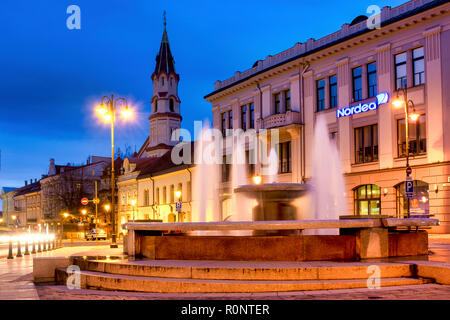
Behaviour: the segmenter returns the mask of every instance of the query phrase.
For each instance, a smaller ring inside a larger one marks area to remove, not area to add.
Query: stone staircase
[[[186,261],[164,260],[120,261],[89,260],[77,257],[72,259],[72,263],[80,267],[81,287],[91,289],[163,293],[232,293],[237,292],[246,293],[344,289],[361,288],[368,288],[368,277],[374,273],[369,271],[368,266],[377,265],[380,271],[380,286],[394,286],[415,285],[433,282],[434,280],[416,277],[415,266],[407,263],[357,262],[250,262],[228,261]],[[57,268],[56,273],[56,281],[60,284],[66,284],[67,277],[66,268]]]

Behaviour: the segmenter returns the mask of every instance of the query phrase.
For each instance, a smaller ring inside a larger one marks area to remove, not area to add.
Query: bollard
[[[71,247],[73,247],[73,237],[71,235],[71,241],[70,244],[71,242]]]
[[[48,241],[50,250],[54,250],[53,243],[53,242],[49,237]]]
[[[38,252],[37,250],[38,253],[42,252],[41,247],[41,241],[42,240],[38,239]]]
[[[59,239],[60,240],[59,243],[59,248],[62,248],[63,247],[62,243],[63,235],[61,235]]]
[[[9,242],[9,248],[8,255],[7,259],[14,259],[14,257],[12,251],[13,250],[12,247],[12,240],[10,237]]]
[[[47,250],[46,244],[46,240],[44,239],[43,240],[43,244],[42,245],[43,249],[42,247],[43,252],[46,252]]]
[[[53,239],[53,245],[54,249],[57,249],[57,244],[56,235]]]
[[[30,253],[35,254],[36,252],[36,244],[34,238],[32,241],[32,252]]]
[[[17,245],[18,246],[17,251],[16,257],[22,257],[21,251],[21,247],[20,240],[18,240]]]
[[[25,245],[25,251],[24,255],[30,255],[29,250],[29,244],[28,240],[26,240]]]

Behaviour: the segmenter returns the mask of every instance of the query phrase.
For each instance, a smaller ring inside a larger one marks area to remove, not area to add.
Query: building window
[[[225,136],[226,134],[226,114],[225,112],[221,114],[221,123],[222,135]]]
[[[396,88],[397,91],[400,88],[405,88],[407,84],[407,74],[406,63],[407,57],[406,52],[403,53],[395,55],[395,68]]]
[[[154,105],[154,111],[155,113],[158,112],[158,105],[157,100],[155,100]]]
[[[182,192],[180,193],[180,197],[181,198],[177,199],[177,201],[182,202],[183,196],[182,183],[178,183],[177,191],[178,191]]]
[[[374,62],[367,65],[367,74],[368,92],[368,96],[369,98],[374,97],[377,95],[377,77],[376,66],[376,62]]]
[[[408,218],[408,211],[409,213],[409,217],[424,218],[429,218],[429,186],[426,182],[418,180],[413,180],[413,193],[411,198],[406,197],[405,190],[405,183],[404,181],[400,183],[395,187],[396,191],[397,213],[397,218]]]
[[[228,129],[232,129],[233,127],[233,113],[231,109],[229,112],[228,110]]]
[[[424,49],[425,48],[421,47],[420,48],[414,49],[412,54],[413,58],[413,66],[414,82],[414,86],[420,85],[425,83],[424,56]]]
[[[355,163],[363,163],[377,161],[378,159],[378,139],[377,124],[367,126],[354,129],[355,135]]]
[[[161,80],[161,85],[164,86],[164,77],[162,77]]]
[[[149,206],[149,191],[148,189],[144,189],[144,206]]]
[[[335,75],[329,77],[329,92],[330,104],[330,108],[332,108],[337,107],[338,103],[337,98],[337,76]]]
[[[280,114],[281,112],[281,106],[280,97],[280,93],[276,93],[278,94],[274,94],[274,106],[275,114]]]
[[[174,202],[174,197],[175,189],[173,184],[171,185],[170,186],[170,203],[174,203],[175,201]]]
[[[250,117],[250,128],[253,129],[255,128],[255,124],[254,111],[254,103],[250,103],[249,107]]]
[[[192,200],[191,191],[191,181],[187,181],[187,197],[186,197],[188,201],[191,201]]]
[[[169,108],[170,112],[174,112],[174,101],[171,97],[169,100]]]
[[[227,156],[223,156],[222,171],[222,182],[228,182],[230,179],[231,166],[228,162],[227,160],[228,158]]]
[[[159,188],[156,188],[155,193],[156,201],[155,201],[158,206],[160,203],[160,192]]]
[[[254,149],[251,149],[246,151],[246,162],[248,165],[248,176],[252,177],[255,173],[255,164]]]
[[[364,185],[359,187],[354,190],[354,195],[355,215],[380,215],[381,209],[381,188],[376,185],[370,184],[368,185]]]
[[[244,132],[247,128],[246,126],[247,110],[247,105],[243,105],[242,107],[241,105],[241,127]]]
[[[174,85],[173,84],[173,79],[174,78],[170,77],[169,82],[170,86]]]
[[[165,185],[163,188],[162,203],[165,204],[167,203],[167,190]]]
[[[426,115],[422,114],[416,122],[409,121],[408,128],[409,151],[410,155],[414,155],[426,153]],[[406,144],[405,119],[397,120],[397,126],[398,148],[398,156],[402,157],[406,156]]]
[[[291,103],[290,90],[285,90],[287,91],[284,91],[285,109],[286,111],[290,111],[291,109]]]
[[[291,172],[291,143],[289,140],[288,142],[280,143],[278,152],[279,151],[278,155],[279,159],[279,172],[282,173],[287,173]]]
[[[357,67],[352,70],[353,88],[353,99],[354,101],[358,101],[362,100],[362,67]]]
[[[323,79],[316,81],[316,85],[317,111],[321,111],[325,109],[325,80]]]

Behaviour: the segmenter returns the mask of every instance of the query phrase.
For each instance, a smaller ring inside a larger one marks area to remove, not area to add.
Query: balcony
[[[299,112],[295,111],[287,111],[286,113],[276,114],[271,115],[264,118],[263,121],[263,128],[266,129],[274,128],[278,127],[287,126],[293,124],[301,124],[301,116]]]

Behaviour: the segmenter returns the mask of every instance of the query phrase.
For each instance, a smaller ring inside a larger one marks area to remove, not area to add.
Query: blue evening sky
[[[203,99],[204,95],[211,92],[215,81],[229,78],[238,70],[243,71],[251,67],[255,61],[277,53],[312,37],[317,39],[340,29],[341,25],[366,12],[368,5],[388,6],[395,7],[406,1],[370,0],[348,1],[323,0],[319,1],[266,1],[218,0],[202,1],[102,0],[2,0],[0,6],[0,145],[1,153],[0,186],[23,186],[24,180],[39,178],[48,171],[49,158],[55,158],[57,164],[84,163],[89,155],[110,156],[110,132],[107,126],[97,121],[92,112],[95,104],[103,95],[113,93],[128,98],[138,112],[134,123],[118,123],[116,127],[116,146],[124,148],[126,144],[138,150],[149,133],[148,119],[152,92],[151,76],[163,32],[162,13],[167,10],[167,29],[171,48],[180,78],[179,93],[183,118],[182,127],[193,131],[193,120],[203,120],[212,116],[210,104]],[[66,27],[67,7],[74,4],[81,8],[81,30],[70,30]]]

